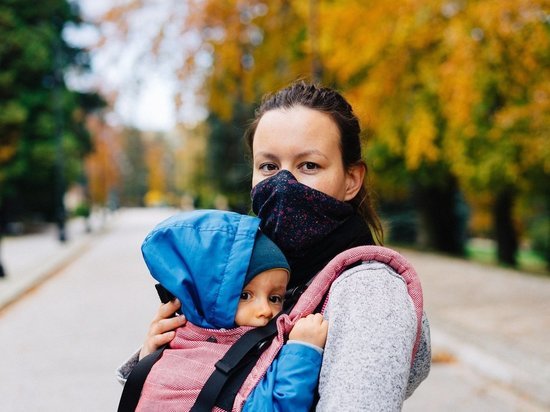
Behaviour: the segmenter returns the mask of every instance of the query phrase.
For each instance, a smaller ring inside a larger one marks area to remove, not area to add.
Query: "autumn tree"
[[[250,183],[250,165],[245,155],[242,137],[255,106],[263,94],[287,84],[290,79],[308,75],[311,67],[310,58],[303,41],[307,34],[301,17],[289,1],[231,1],[223,2],[211,1],[191,2],[184,29],[194,31],[200,35],[194,53],[190,55],[181,73],[183,78],[198,67],[205,56],[211,61],[204,69],[204,84],[201,91],[210,114],[206,120],[209,127],[206,160],[209,166],[207,170],[216,190],[229,198],[230,206],[241,211],[248,211]],[[285,33],[285,40],[281,42],[281,33]]]
[[[176,146],[174,159],[175,165],[175,170],[174,183],[177,193],[182,194],[183,208],[188,208],[196,205],[203,208],[211,208],[216,190],[210,178],[206,161],[206,145],[207,141],[204,137],[206,134],[206,125],[202,123],[194,126],[178,125],[176,132],[178,139],[178,143]]]
[[[101,116],[93,116],[88,121],[88,127],[92,136],[93,148],[92,152],[87,155],[85,161],[89,195],[91,204],[104,207],[108,207],[112,198],[120,193],[122,182],[122,163],[123,151],[122,130],[118,127],[114,127],[107,124]]]
[[[145,144],[145,159],[148,172],[148,180],[147,178],[148,189],[145,200],[146,205],[165,205],[174,203],[175,189],[175,168],[174,164],[175,154],[171,140],[164,133],[142,133],[142,138]]]
[[[148,170],[146,160],[146,147],[140,131],[136,129],[128,129],[123,132],[122,141],[123,155],[121,159],[121,174],[123,183],[120,194],[121,199],[121,204],[128,206],[144,206],[144,202],[145,196],[148,190]]]
[[[410,199],[414,200],[427,235],[428,245],[436,249],[458,254],[464,251],[465,198],[481,195],[493,204],[493,227],[498,244],[500,261],[514,265],[518,241],[515,199],[544,197],[544,185],[548,178],[548,81],[548,10],[544,0],[419,0],[392,2],[348,0],[272,1],[187,1],[184,12],[175,7],[154,38],[151,49],[159,57],[167,44],[187,44],[176,74],[182,85],[198,78],[200,96],[209,113],[208,161],[216,171],[214,178],[246,176],[240,158],[233,156],[239,134],[259,97],[302,76],[340,89],[352,103],[367,132],[367,161],[374,175],[380,197],[397,199],[398,203]],[[127,33],[129,17],[144,2],[130,1],[108,13],[107,19],[118,24],[121,34]],[[236,190],[220,179],[219,190]],[[170,35],[180,39],[179,43],[170,40]]]
[[[326,3],[321,14],[323,64],[355,104],[374,138],[369,157],[381,183],[390,186],[400,175],[399,182],[408,181],[430,220],[451,205],[459,187],[468,194],[484,192],[493,194],[494,226],[501,262],[514,264],[518,240],[512,211],[516,196],[540,191],[549,171],[549,145],[543,141],[548,134],[549,94],[548,85],[549,53],[548,15],[543,1],[508,0],[504,1],[481,0],[469,2],[425,0],[400,2],[398,6],[382,2],[336,1]],[[430,226],[442,229],[440,235],[451,228],[444,223],[451,216],[447,213],[445,218]]]
[[[442,82],[440,94],[443,101],[447,101],[444,114],[450,119],[446,141],[454,152],[452,168],[469,192],[488,192],[493,194],[493,226],[498,246],[499,262],[515,265],[518,245],[518,221],[515,209],[519,198],[544,196],[550,172],[550,146],[547,141],[550,130],[550,41],[547,3],[540,1],[477,1],[456,10],[456,14],[448,17],[453,23],[445,39],[447,47],[451,52],[440,69],[442,77],[451,78],[460,76],[460,67],[467,63],[472,77],[461,85]],[[462,115],[452,116],[457,111]]]
[[[196,79],[200,79],[196,90],[198,101],[205,105],[210,113],[206,121],[208,129],[204,136],[207,141],[205,161],[209,163],[206,169],[212,188],[230,199],[231,206],[241,209],[249,202],[250,179],[248,161],[245,157],[242,137],[246,126],[260,97],[267,92],[287,84],[291,79],[308,75],[312,66],[310,53],[304,40],[307,36],[307,29],[292,3],[288,1],[242,1],[232,0],[222,2],[210,0],[186,2],[184,12],[180,5],[175,5],[160,25],[158,31],[151,39],[150,48],[152,55],[169,60],[175,55],[183,60],[176,63],[176,78],[180,85],[179,94],[176,98],[176,104],[181,108],[186,97],[185,92]],[[122,38],[128,35],[132,19],[144,6],[142,2],[131,1],[109,10],[104,19],[119,28],[116,34]],[[179,53],[174,53],[174,47],[179,47]],[[285,40],[281,42],[281,33],[284,33]]]

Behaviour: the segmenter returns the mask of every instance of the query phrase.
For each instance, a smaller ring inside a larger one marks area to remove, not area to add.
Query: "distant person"
[[[179,214],[158,225],[147,237],[142,246],[143,255],[152,275],[156,279],[183,303],[182,310],[188,322],[176,329],[174,339],[150,372],[143,388],[138,410],[188,410],[192,405],[204,382],[198,377],[203,370],[213,369],[214,364],[203,360],[204,351],[211,351],[213,361],[221,359],[221,351],[245,331],[238,326],[263,327],[282,310],[290,268],[282,252],[270,239],[259,231],[259,218],[209,209]],[[258,386],[262,394],[252,393],[243,410],[256,411],[309,411],[313,403],[313,396],[317,383],[328,326],[321,314],[315,314],[298,320],[289,335],[288,340]],[[197,341],[201,341],[200,348],[194,350]]]

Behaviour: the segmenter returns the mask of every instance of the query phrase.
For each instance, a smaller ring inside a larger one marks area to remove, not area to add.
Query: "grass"
[[[496,257],[496,244],[492,241],[485,239],[471,239],[466,246],[466,255],[468,259],[479,262],[494,265],[498,264]],[[517,269],[528,272],[550,276],[550,272],[546,263],[542,257],[537,253],[529,249],[521,248],[518,254],[518,265]]]

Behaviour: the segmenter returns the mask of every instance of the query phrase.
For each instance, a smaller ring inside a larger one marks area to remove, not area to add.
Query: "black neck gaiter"
[[[339,253],[354,246],[374,244],[369,228],[357,214],[349,203],[341,201],[300,183],[296,179],[290,172],[283,170],[275,175],[257,184],[251,191],[253,212],[261,219],[260,229],[282,249],[290,264],[292,273],[288,287],[292,288],[306,283],[333,258]]]

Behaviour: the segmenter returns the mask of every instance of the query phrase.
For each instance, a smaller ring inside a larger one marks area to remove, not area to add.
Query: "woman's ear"
[[[363,163],[359,163],[348,168],[346,174],[346,188],[344,201],[352,200],[357,194],[362,187],[364,178],[366,173],[366,165]]]

